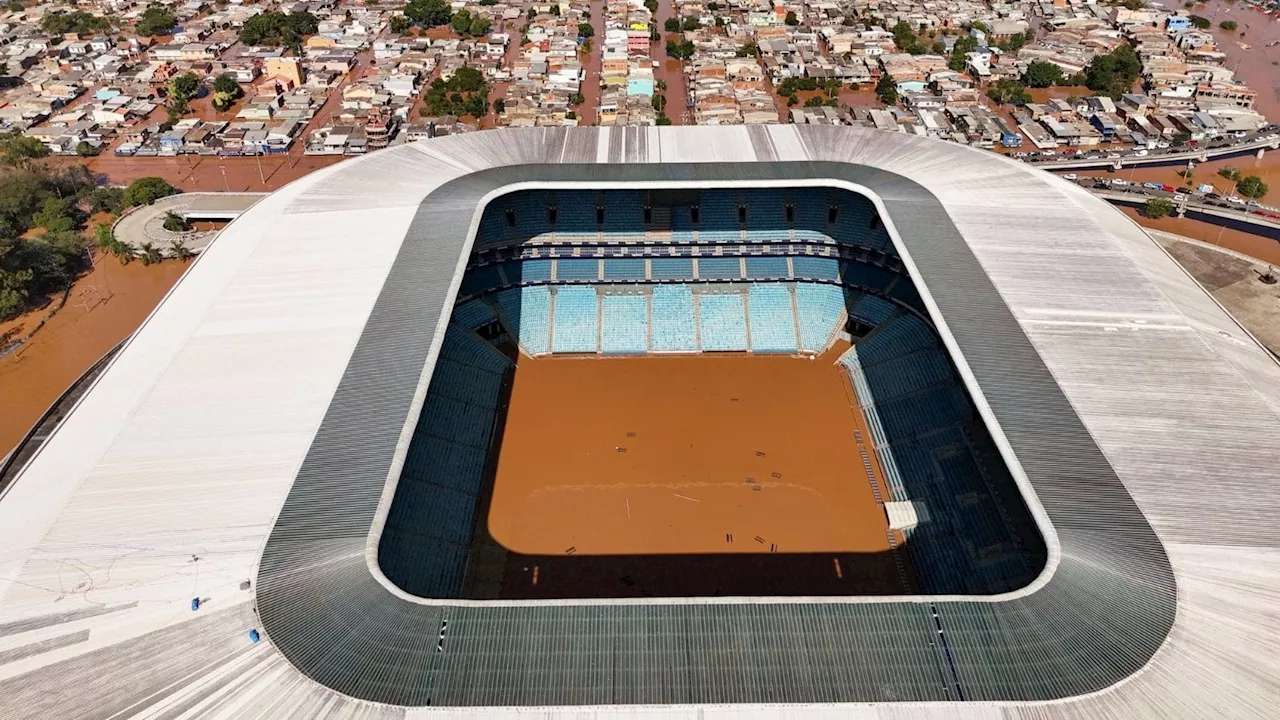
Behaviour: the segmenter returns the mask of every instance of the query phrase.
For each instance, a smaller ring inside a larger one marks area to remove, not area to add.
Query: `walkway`
[[[169,250],[179,240],[190,250],[198,252],[207,247],[217,235],[217,231],[195,231],[177,232],[166,230],[163,226],[166,215],[171,212],[189,221],[226,221],[233,220],[264,197],[266,193],[226,193],[203,192],[181,194],[163,198],[150,205],[133,208],[118,219],[112,229],[116,238],[136,249],[140,249],[143,244],[150,244],[164,251]]]

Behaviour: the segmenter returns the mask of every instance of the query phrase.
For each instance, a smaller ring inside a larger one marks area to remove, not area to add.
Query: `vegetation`
[[[834,97],[840,90],[840,82],[834,79],[822,80],[808,78],[786,77],[777,86],[778,94],[785,96],[792,95],[799,91],[809,91],[822,90],[830,97]]]
[[[664,114],[660,113],[657,117],[655,123],[658,126],[668,126],[672,124],[670,118]]]
[[[499,98],[494,100],[492,105],[494,113],[500,114],[505,112],[505,101],[503,98]]]
[[[687,40],[668,40],[666,44],[666,54],[670,57],[681,60],[686,60],[691,57],[694,51],[694,42]]]
[[[463,36],[483,36],[488,34],[492,22],[487,18],[478,14],[472,15],[468,10],[460,10],[454,14],[450,20],[450,24],[453,30]]]
[[[167,35],[177,23],[175,15],[167,8],[160,6],[154,6],[146,9],[141,15],[136,24],[136,32],[141,36]]]
[[[649,11],[651,13],[656,13],[658,9],[658,0],[645,0],[644,5]]]
[[[162,224],[164,229],[171,232],[184,232],[190,230],[190,224],[181,216],[170,211],[166,213]]]
[[[1227,166],[1217,171],[1218,175],[1232,182],[1238,182],[1241,177],[1240,172],[1234,166]]]
[[[795,26],[799,25],[799,21],[797,16],[795,12],[789,10],[786,14],[784,20],[785,24],[789,26]]]
[[[930,50],[930,46],[921,41],[912,27],[904,21],[900,21],[891,28],[898,49],[914,55],[927,54]]]
[[[224,112],[230,109],[236,100],[244,94],[243,90],[234,76],[229,73],[225,73],[216,77],[213,84],[213,93],[212,105],[218,112]]]
[[[62,35],[72,33],[90,33],[108,30],[112,25],[108,18],[91,14],[78,10],[72,12],[46,15],[41,22],[41,28],[44,32],[54,35]]]
[[[737,57],[759,57],[759,45],[751,41],[740,46],[735,53]]]
[[[1235,31],[1238,27],[1237,21],[1231,20],[1227,20],[1220,23],[1220,28],[1227,31]]]
[[[664,23],[664,29],[668,32],[674,33],[680,31],[680,23],[679,19],[672,17],[674,18],[668,18]]]
[[[288,47],[296,52],[300,51],[303,37],[316,33],[319,23],[315,16],[305,11],[286,14],[273,11],[256,15],[246,20],[239,33],[239,40],[248,45],[264,45]],[[413,3],[405,7],[405,15],[408,16]]]
[[[124,189],[121,198],[125,207],[132,207],[152,204],[158,199],[180,193],[180,191],[161,178],[157,177],[143,177],[134,181]]]
[[[85,200],[91,213],[98,213],[105,212],[118,215],[124,210],[123,188],[111,186],[103,186],[92,189],[86,196]]]
[[[1063,81],[1063,72],[1059,66],[1049,62],[1033,61],[1029,65],[1022,79],[1027,86],[1038,88],[1045,88]]]
[[[484,116],[489,106],[489,87],[481,71],[470,67],[463,67],[457,69],[447,81],[437,78],[429,86],[421,112],[426,116],[457,115]]]
[[[184,261],[194,256],[196,254],[187,247],[184,241],[177,239],[171,243],[169,255],[173,258],[182,261]]]
[[[76,144],[75,150],[76,154],[81,157],[90,157],[95,156],[100,152],[100,148],[88,142],[83,140]]]
[[[1149,218],[1158,218],[1165,217],[1173,213],[1174,207],[1172,200],[1164,197],[1157,197],[1146,200],[1143,210],[1143,214]]]
[[[1196,28],[1202,30],[1210,28],[1212,23],[1209,19],[1194,14],[1189,16],[1190,23]]]
[[[576,106],[583,104],[585,101],[585,96],[580,92],[576,92],[570,96],[569,100],[569,104]]]
[[[391,18],[389,24],[391,32],[400,35],[404,34],[412,25],[411,21],[406,17],[402,15],[396,15]]]
[[[664,112],[666,101],[665,95],[655,94],[652,98],[651,104],[654,110],[660,113]]]
[[[896,85],[892,79],[887,75],[882,75],[875,88],[876,93],[880,100],[887,105],[895,105],[898,100],[898,94]]]
[[[79,208],[79,201],[95,187],[92,175],[80,165],[62,171],[41,167],[29,167],[22,163],[0,171],[0,317],[12,316],[67,288],[74,277],[87,267],[86,242],[81,230],[86,214]],[[40,232],[28,232],[38,227]]]
[[[694,17],[686,17],[682,19],[681,25],[681,29],[687,32],[699,29],[701,25],[698,19]]]
[[[964,72],[966,68],[967,53],[975,51],[978,47],[978,41],[970,35],[963,35],[957,39],[953,47],[951,56],[948,62],[948,68],[955,72]]]
[[[1010,104],[1021,106],[1029,103],[1031,99],[1021,82],[1008,78],[1002,78],[987,86],[987,96],[999,104]]]
[[[1129,45],[1122,45],[1110,54],[1096,56],[1085,71],[1085,85],[1098,94],[1117,99],[1123,94],[1128,92],[1142,71],[1141,62]]]
[[[10,166],[22,163],[26,159],[43,157],[50,154],[48,147],[38,140],[21,134],[20,131],[16,130],[0,135],[0,163]]]
[[[1244,197],[1255,198],[1260,198],[1265,196],[1269,191],[1269,186],[1258,176],[1250,175],[1239,180],[1236,187],[1236,193]]]
[[[996,47],[1002,51],[1008,53],[1015,52],[1024,46],[1028,40],[1028,35],[1021,33],[1015,33],[1007,39],[996,43]]]
[[[589,38],[594,36],[594,27],[589,23],[584,22],[577,25],[578,37],[585,38]]]

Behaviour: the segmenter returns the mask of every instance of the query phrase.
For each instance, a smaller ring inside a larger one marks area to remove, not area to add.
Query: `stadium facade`
[[[1136,225],[1080,188],[998,156],[925,139],[846,128],[512,129],[439,139],[385,151],[308,176],[267,198],[227,228],[126,346],[0,500],[4,545],[0,614],[0,703],[6,717],[143,715],[399,717],[453,708],[537,708],[546,713],[697,712],[922,714],[941,717],[1268,716],[1280,696],[1275,468],[1280,460],[1280,366]],[[1032,583],[997,595],[516,601],[418,597],[387,579],[378,563],[379,543],[486,204],[512,191],[552,188],[839,188],[869,198],[1044,540],[1048,561]]]

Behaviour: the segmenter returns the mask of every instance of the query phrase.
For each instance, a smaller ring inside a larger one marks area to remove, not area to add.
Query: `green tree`
[[[1030,101],[1030,96],[1021,83],[1010,78],[1001,78],[988,86],[987,91],[988,97],[1000,104],[1024,105]]]
[[[104,186],[92,189],[86,196],[85,200],[92,213],[108,212],[114,214],[119,214],[124,208],[122,187]]]
[[[786,14],[784,20],[785,24],[789,26],[795,26],[799,25],[799,21],[795,12],[789,10]]]
[[[239,40],[248,45],[264,45],[288,47],[296,51],[300,50],[302,39],[306,36],[314,34],[318,28],[318,19],[313,15],[305,11],[286,14],[280,12],[270,11],[253,16],[246,20],[239,33]],[[412,2],[405,7],[405,16],[410,17]]]
[[[233,94],[241,92],[241,88],[234,75],[227,73],[223,73],[215,78],[212,86],[214,91],[229,94]]]
[[[1161,197],[1147,199],[1143,209],[1143,214],[1149,218],[1159,218],[1168,216],[1173,212],[1174,208],[1173,202],[1169,198]]]
[[[1259,176],[1253,175],[1249,175],[1239,180],[1236,187],[1236,193],[1242,196],[1252,198],[1260,198],[1266,196],[1269,191],[1269,187]]]
[[[891,29],[897,48],[906,52],[913,45],[917,43],[917,36],[911,25],[903,21],[899,21]]]
[[[390,20],[389,24],[391,32],[399,35],[404,33],[413,25],[408,18],[402,15],[394,15]]]
[[[657,0],[644,0],[644,6],[648,9],[650,13],[656,13],[659,5]]]
[[[495,113],[500,114],[505,113],[505,99],[500,98],[493,101],[493,109]]]
[[[6,165],[13,166],[31,158],[45,157],[50,154],[49,148],[37,139],[23,135],[19,131],[15,130],[0,136],[0,160]]]
[[[655,124],[658,126],[670,126],[672,122],[669,117],[664,114],[660,114],[656,117]]]
[[[1057,65],[1049,62],[1033,61],[1029,65],[1023,77],[1023,81],[1030,87],[1039,88],[1046,88],[1061,82],[1063,78],[1062,69]]]
[[[680,22],[678,18],[671,17],[664,21],[664,29],[668,32],[674,33],[680,31]]]
[[[1142,71],[1141,62],[1129,45],[1122,45],[1111,53],[1096,56],[1086,69],[1085,76],[1085,85],[1096,93],[1116,99],[1128,92]]]
[[[585,101],[584,95],[580,92],[576,92],[570,96],[569,101],[570,104],[576,106],[583,104]]]
[[[882,75],[877,84],[875,90],[877,95],[881,101],[887,105],[893,105],[897,103],[898,99],[898,94],[896,85],[892,79],[887,75]]]
[[[165,230],[172,232],[184,232],[189,230],[190,226],[182,216],[170,211],[165,214],[162,225]]]
[[[68,232],[77,228],[82,220],[73,206],[65,199],[54,197],[45,200],[40,211],[34,214],[32,218],[33,225],[43,228],[49,232]]]
[[[681,30],[688,32],[699,29],[701,25],[698,19],[694,17],[686,17],[682,19],[681,26]]]
[[[180,193],[180,191],[161,178],[157,177],[143,177],[134,181],[125,188],[122,198],[125,206],[130,207],[153,204],[158,199]]]
[[[1231,20],[1227,20],[1220,23],[1220,28],[1227,31],[1235,31],[1238,27],[1237,21]]]
[[[955,72],[964,72],[966,68],[967,57],[967,53],[975,51],[978,46],[977,40],[971,36],[967,35],[963,35],[957,39],[953,47],[951,55],[948,62],[948,68]]]
[[[75,150],[76,154],[81,157],[89,157],[96,156],[99,151],[98,147],[86,141],[81,141],[76,145]]]
[[[577,27],[578,31],[578,36],[584,38],[589,38],[594,36],[594,29],[592,24],[583,22],[585,23],[579,23]]]
[[[16,13],[25,10],[25,4],[20,0],[10,0],[7,7],[12,12]]]
[[[1209,19],[1194,14],[1189,16],[1189,21],[1195,28],[1203,30],[1210,28],[1212,23]]]
[[[106,18],[77,10],[69,13],[46,14],[41,21],[41,29],[45,32],[53,35],[76,34],[88,33],[106,30],[110,28],[110,21]]]
[[[1217,171],[1218,175],[1232,182],[1238,182],[1241,177],[1240,173],[1237,168],[1230,166],[1226,166]]]
[[[138,35],[145,36],[168,35],[177,23],[175,15],[165,7],[154,6],[148,8],[139,16],[135,28]]]
[[[471,16],[470,11],[465,10],[460,10],[453,14],[450,20],[451,29],[460,34],[467,34],[471,23]]]
[[[180,239],[172,241],[169,253],[170,257],[182,261],[188,260],[196,254]]]
[[[176,76],[169,81],[167,88],[169,97],[173,100],[175,105],[184,104],[197,95],[199,88],[199,80],[195,74],[188,72]]]
[[[684,40],[668,40],[666,44],[666,52],[669,57],[681,60],[686,60],[692,56],[694,51],[694,45],[692,41]]]
[[[749,42],[740,46],[735,53],[737,57],[759,57],[759,46],[754,42]]]
[[[488,34],[491,26],[491,20],[486,17],[478,15],[472,15],[472,19],[467,31],[468,34],[474,37],[484,36]]]
[[[651,98],[651,104],[654,110],[662,113],[665,109],[666,99],[664,95],[656,94]]]
[[[161,262],[163,259],[163,252],[152,243],[148,242],[140,243],[138,255],[143,264],[147,266]]]

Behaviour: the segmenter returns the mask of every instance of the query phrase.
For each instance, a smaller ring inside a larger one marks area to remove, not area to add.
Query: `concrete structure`
[[[0,502],[5,549],[0,564],[0,716],[175,715],[222,717],[426,717],[446,706],[543,708],[542,715],[697,715],[1023,718],[1267,716],[1280,693],[1280,562],[1274,468],[1280,465],[1280,366],[1140,228],[1083,189],[1003,157],[904,134],[810,125],[724,128],[539,128],[458,135],[397,147],[319,171],[260,201],[219,236],[18,476]],[[1050,548],[1044,574],[1023,590],[992,597],[782,598],[602,601],[451,601],[410,597],[388,584],[372,559],[407,443],[423,399],[484,202],[516,187],[575,183],[602,186],[829,185],[871,197]]]

